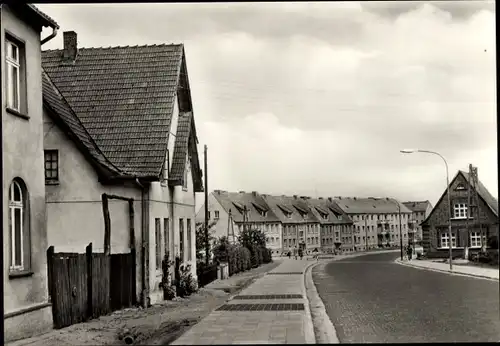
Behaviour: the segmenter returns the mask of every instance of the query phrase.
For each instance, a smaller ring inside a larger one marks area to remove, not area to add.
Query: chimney
[[[63,40],[64,44],[63,55],[64,60],[68,61],[73,62],[76,60],[78,48],[77,47],[77,36],[76,32],[72,31],[68,31],[63,33]]]
[[[323,200],[323,197],[320,197],[317,199],[322,200]]]
[[[252,195],[255,196],[257,196],[257,192],[256,191],[252,191]]]
[[[214,190],[215,193],[219,195],[221,194],[221,190]]]
[[[357,200],[357,198],[355,197],[352,199]]]
[[[297,195],[293,195],[293,198],[296,199],[297,199],[298,196]]]
[[[331,203],[332,202],[332,198],[330,197],[328,197],[328,199]]]
[[[239,191],[239,193],[245,193],[245,191]]]

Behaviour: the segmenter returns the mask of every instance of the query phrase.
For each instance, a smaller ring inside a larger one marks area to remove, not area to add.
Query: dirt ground
[[[132,308],[121,310],[100,318],[58,330],[53,330],[46,334],[31,338],[17,341],[7,344],[9,346],[48,346],[64,344],[69,345],[126,345],[123,335],[132,335],[134,340],[133,344],[140,345],[166,345],[175,340],[189,328],[205,317],[229,299],[231,294],[235,294],[249,285],[258,278],[279,265],[280,261],[276,259],[274,262],[262,266],[253,270],[235,275],[226,280],[216,280],[188,298],[177,298],[172,301],[164,301],[147,309],[137,308]]]

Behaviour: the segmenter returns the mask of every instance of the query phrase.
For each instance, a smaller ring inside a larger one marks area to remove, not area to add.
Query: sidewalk
[[[290,344],[315,343],[315,339],[309,309],[304,282],[304,273],[308,266],[318,263],[307,258],[300,260],[286,258],[278,267],[271,271],[234,297],[221,307],[194,326],[171,345],[204,344],[246,344],[268,343]]]
[[[402,265],[410,266],[415,268],[424,269],[454,274],[470,276],[475,277],[499,280],[499,269],[491,268],[485,268],[473,266],[461,265],[453,264],[452,268],[452,272],[450,272],[449,263],[445,263],[435,262],[428,260],[416,260],[416,259],[409,261],[401,261],[401,259],[396,259],[396,262]]]
[[[133,308],[117,311],[109,315],[83,323],[73,325],[66,328],[51,331],[45,334],[26,339],[15,341],[7,344],[7,346],[41,346],[64,345],[125,345],[117,336],[127,328],[136,335],[135,344],[166,344],[180,335],[190,326],[195,324],[219,306],[225,303],[230,296],[230,292],[234,292],[246,287],[254,280],[265,275],[269,271],[279,266],[281,261],[276,259],[274,263],[265,264],[253,270],[235,275],[226,280],[216,280],[186,299],[177,299],[173,301],[164,301],[147,309]]]

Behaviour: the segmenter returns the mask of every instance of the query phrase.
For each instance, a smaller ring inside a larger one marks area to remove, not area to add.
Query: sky
[[[208,145],[208,190],[257,191],[263,193],[314,196],[392,197],[403,201],[428,200],[435,204],[446,187],[445,165],[438,156],[420,153],[402,154],[399,150],[408,148],[437,151],[447,159],[451,180],[458,170],[467,170],[470,163],[478,168],[478,176],[494,196],[498,196],[496,113],[495,4],[487,1],[399,2],[377,2],[146,4],[39,4],[39,8],[58,22],[61,27],[59,35],[45,45],[43,49],[62,49],[62,31],[77,31],[79,47],[101,47],[169,43],[185,44],[187,65],[199,142],[200,161],[203,162],[203,145]],[[202,193],[197,199],[199,208],[203,200]]]

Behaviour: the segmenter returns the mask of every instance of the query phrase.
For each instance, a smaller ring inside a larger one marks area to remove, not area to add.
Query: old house
[[[353,222],[345,212],[334,202],[332,198],[316,198],[318,199],[309,198],[304,199],[313,213],[319,221],[320,225],[320,242],[322,252],[330,253],[335,252],[353,252],[353,247],[352,228]]]
[[[266,235],[266,246],[275,254],[281,252],[282,243],[281,230],[281,222],[270,207],[266,203],[263,197],[255,191],[251,192],[239,191],[241,192],[229,192],[220,190],[216,190],[208,195],[208,213],[209,222],[212,226],[210,230],[212,235],[217,238],[222,236],[226,236],[231,240],[236,239],[242,230],[246,228],[259,229]],[[204,222],[205,214],[205,209],[203,205],[195,218],[197,222]]]
[[[347,213],[354,223],[354,231],[355,247],[356,251],[381,247],[399,247],[401,242],[405,245],[408,243],[408,222],[411,218],[412,212],[400,202],[394,199],[388,198],[379,198],[371,197],[367,198],[349,197],[336,197],[335,201],[343,211]]]
[[[182,44],[100,48],[78,48],[76,32],[63,32],[64,46],[62,50],[50,50],[42,52],[43,78],[43,157],[47,210],[48,245],[53,245],[56,251],[84,252],[86,245],[92,242],[94,251],[103,251],[104,243],[103,207],[101,197],[103,193],[133,199],[134,225],[129,225],[129,208],[123,200],[109,200],[109,211],[111,222],[111,253],[128,253],[133,246],[137,251],[136,259],[137,299],[153,303],[163,298],[159,286],[162,277],[161,262],[165,254],[179,256],[183,262],[192,264],[192,273],[196,276],[195,235],[195,192],[203,191],[202,176],[198,158],[197,139],[184,48]],[[134,238],[128,232],[132,227]]]
[[[421,224],[429,215],[432,210],[432,204],[427,200],[425,201],[416,201],[402,202],[406,207],[412,211],[412,214],[409,221],[408,225],[408,229],[410,240],[415,244],[421,245],[422,239],[422,228]]]
[[[293,197],[289,196],[275,196],[262,194],[264,200],[269,207],[280,220],[282,225],[282,239],[283,237],[282,248],[284,252],[294,248],[303,248],[307,253],[311,252],[316,248],[320,249],[320,226],[319,221],[307,205],[304,200],[295,195]]]
[[[46,262],[47,234],[45,222],[46,209],[45,202],[45,186],[43,176],[43,134],[41,62],[41,45],[55,36],[58,26],[55,21],[31,5],[13,2],[0,5],[1,60],[2,108],[2,135],[3,231],[4,325],[5,331],[4,340],[8,341],[23,338],[46,331],[52,327],[52,314],[47,292],[47,266]],[[43,26],[51,28],[54,32],[42,41],[41,34]]]
[[[463,257],[465,248],[469,247],[472,251],[478,251],[483,245],[487,245],[489,239],[494,238],[498,239],[498,202],[479,180],[477,186],[477,201],[472,200],[472,204],[468,206],[469,173],[459,170],[449,185],[451,207],[448,203],[447,193],[446,189],[427,218],[422,222],[424,253],[430,257],[440,257],[445,258],[449,256],[449,248],[451,243],[453,256]],[[451,210],[451,240],[449,234],[449,223]]]

